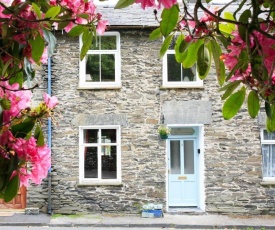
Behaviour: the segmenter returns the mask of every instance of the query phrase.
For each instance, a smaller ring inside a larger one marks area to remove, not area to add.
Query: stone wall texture
[[[51,203],[53,212],[66,214],[81,213],[110,212],[118,212],[137,213],[142,205],[149,202],[166,204],[166,180],[167,173],[166,158],[166,142],[159,139],[157,132],[164,103],[171,101],[198,101],[212,104],[212,110],[206,110],[212,112],[212,121],[204,123],[204,180],[206,213],[275,214],[274,196],[275,192],[274,186],[261,186],[262,177],[260,137],[260,128],[257,121],[249,118],[245,106],[233,120],[225,121],[222,117],[221,112],[222,104],[215,76],[214,69],[204,83],[204,87],[197,89],[168,89],[162,88],[162,62],[158,55],[161,41],[149,41],[148,37],[151,32],[144,30],[120,31],[121,36],[121,75],[122,87],[118,89],[86,90],[77,89],[79,73],[79,39],[72,39],[57,33],[58,41],[56,52],[52,59],[53,94],[57,96],[60,103],[55,117],[56,123],[53,127],[52,139],[52,172]],[[118,186],[82,186],[78,184],[79,174],[79,119],[86,124],[91,120],[98,122],[99,115],[105,115],[104,119],[108,120],[113,116],[121,122],[121,154],[122,184]],[[28,207],[38,207],[45,212],[48,204],[48,195],[47,180],[40,186],[29,187],[28,198]],[[47,72],[40,71],[44,79]],[[199,109],[195,111],[204,112]]]

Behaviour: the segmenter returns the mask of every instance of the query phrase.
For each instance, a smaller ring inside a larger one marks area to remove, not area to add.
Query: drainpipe
[[[51,197],[51,172],[52,170],[51,165],[48,171],[48,214],[52,214]],[[49,56],[48,61],[48,73],[47,88],[47,92],[51,97],[51,59]],[[51,125],[51,120],[52,119],[48,118],[48,128],[47,132],[48,140],[48,146],[50,150],[50,155],[51,153],[51,149],[52,145],[51,140],[52,142],[51,136],[52,134],[51,129],[52,123]]]

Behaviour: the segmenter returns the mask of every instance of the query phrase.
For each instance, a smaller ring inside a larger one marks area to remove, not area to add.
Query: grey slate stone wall
[[[160,140],[156,131],[160,121],[161,113],[165,114],[166,123],[173,122],[199,122],[204,124],[204,148],[205,160],[204,179],[206,212],[213,213],[271,214],[275,212],[274,200],[275,188],[271,186],[261,186],[261,153],[259,137],[259,127],[257,121],[249,118],[244,108],[233,120],[225,121],[221,115],[222,104],[214,71],[204,82],[204,88],[198,89],[165,89],[161,87],[162,79],[162,62],[158,57],[159,41],[148,41],[149,31],[121,31],[122,89],[110,90],[78,90],[79,46],[78,39],[71,39],[64,35],[58,36],[58,44],[56,52],[53,58],[53,94],[59,98],[59,114],[56,118],[58,122],[53,128],[52,169],[52,204],[53,212],[66,214],[100,212],[138,212],[142,204],[150,202],[166,204],[166,150],[165,141]],[[109,120],[121,124],[122,163],[122,184],[118,186],[78,186],[79,167],[78,125],[96,124],[105,123]],[[198,107],[194,121],[181,115],[182,121],[173,121],[173,105],[187,106],[192,111],[191,102]],[[44,189],[29,188],[28,206],[46,207],[47,200]]]

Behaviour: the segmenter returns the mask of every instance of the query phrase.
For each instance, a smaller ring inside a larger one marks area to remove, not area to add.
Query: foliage
[[[63,29],[71,36],[78,36],[82,34],[82,38],[83,44],[80,55],[83,60],[96,34],[102,34],[106,28],[107,21],[103,20],[101,15],[95,11],[96,9],[92,1],[86,0],[78,0],[74,1],[64,0],[46,0],[42,1],[24,0],[0,0],[0,25],[1,29],[0,50],[0,121],[1,125],[0,134],[0,198],[7,202],[13,199],[21,185],[28,186],[30,180],[38,185],[42,179],[46,177],[50,166],[50,150],[44,141],[44,135],[42,131],[43,119],[52,117],[54,108],[58,103],[57,98],[44,94],[44,101],[40,103],[37,107],[31,108],[31,104],[32,90],[36,87],[26,83],[36,76],[32,64],[40,65],[46,63],[48,58],[53,54],[56,40],[52,32],[52,28]]]
[[[206,78],[209,72],[213,60],[215,65],[217,80],[223,92],[222,99],[225,100],[222,111],[225,119],[230,119],[236,115],[246,101],[250,117],[255,118],[262,107],[266,111],[267,119],[267,128],[270,132],[275,130],[275,38],[274,34],[275,28],[274,18],[275,14],[275,2],[271,0],[239,0],[229,0],[227,4],[219,5],[219,7],[211,7],[212,0],[197,0],[193,5],[193,9],[185,0],[180,4],[175,1],[158,0],[158,4],[164,8],[161,15],[159,27],[152,32],[150,36],[152,40],[165,37],[159,53],[161,57],[165,54],[173,40],[177,39],[175,46],[174,45],[176,60],[186,68],[193,66],[196,62],[198,76],[202,79]],[[141,8],[156,6],[154,0],[137,0],[134,2],[141,3]],[[115,8],[122,8],[132,4],[131,0],[120,0]]]
[[[164,125],[160,125],[158,128],[158,131],[159,135],[169,135],[171,131],[171,129]]]

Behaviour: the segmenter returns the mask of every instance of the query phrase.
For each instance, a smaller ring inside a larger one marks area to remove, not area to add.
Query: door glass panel
[[[184,174],[194,174],[194,149],[193,140],[185,140],[184,143]]]
[[[170,144],[170,151],[171,157],[170,155],[171,169],[171,174],[181,174],[181,169],[180,152],[180,141],[172,141],[171,139]]]

